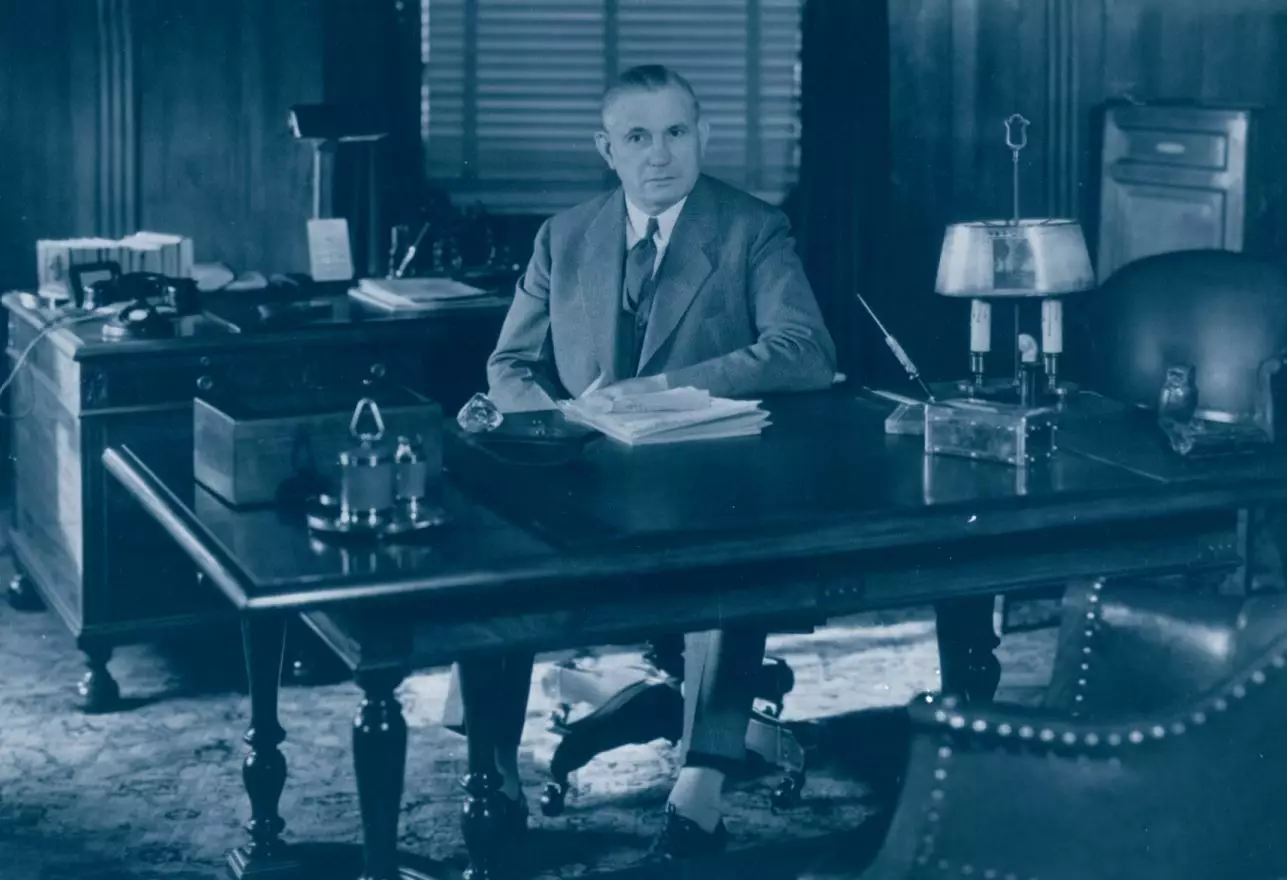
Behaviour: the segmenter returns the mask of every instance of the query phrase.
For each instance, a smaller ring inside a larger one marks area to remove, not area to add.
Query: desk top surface
[[[31,294],[6,293],[2,302],[13,316],[39,330],[47,330],[52,343],[75,360],[174,353],[206,353],[217,350],[280,346],[285,335],[294,340],[347,334],[345,340],[380,339],[424,328],[473,320],[497,323],[513,298],[507,293],[488,294],[468,299],[445,301],[427,309],[410,312],[383,311],[366,306],[347,295],[346,289],[330,286],[311,296],[288,297],[271,291],[221,292],[207,295],[202,313],[176,319],[174,337],[151,339],[104,339],[102,330],[110,315],[69,316],[40,306]]]
[[[799,565],[887,552],[952,553],[952,545],[1074,528],[1108,527],[1287,499],[1287,454],[1277,450],[1228,462],[1183,462],[1147,432],[1147,424],[1113,407],[1082,413],[1073,436],[1100,438],[1106,450],[1099,459],[1062,449],[1049,464],[1022,470],[998,464],[923,454],[921,438],[883,434],[887,406],[843,390],[766,401],[774,422],[760,437],[631,448],[600,437],[563,464],[536,467],[492,454],[460,434],[451,434],[445,502],[452,524],[414,544],[343,548],[310,537],[299,514],[276,509],[233,510],[193,482],[190,450],[141,445],[107,450],[107,467],[240,607],[251,609],[320,607],[339,602],[390,596],[480,597],[518,591],[612,583],[623,576],[646,578],[707,568],[753,572],[757,565]],[[1112,443],[1132,452],[1129,465],[1111,462]]]

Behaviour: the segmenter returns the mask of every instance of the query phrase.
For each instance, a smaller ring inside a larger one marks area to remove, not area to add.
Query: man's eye
[[[631,134],[627,136],[627,141],[630,143],[635,144],[639,143],[643,141],[643,136],[639,134]]]

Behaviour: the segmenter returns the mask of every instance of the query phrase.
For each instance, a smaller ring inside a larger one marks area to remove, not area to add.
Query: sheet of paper
[[[315,282],[350,281],[355,275],[347,221],[342,218],[324,218],[320,219],[309,219],[307,224],[310,265],[310,274]]]
[[[589,393],[582,396],[581,403],[590,410],[601,413],[636,413],[678,411],[694,411],[707,409],[711,403],[711,395],[707,392],[692,388],[677,388],[616,399],[611,399]]]

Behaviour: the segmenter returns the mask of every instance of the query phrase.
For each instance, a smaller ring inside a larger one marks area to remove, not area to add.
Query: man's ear
[[[598,151],[610,169],[616,170],[611,150],[611,145],[610,140],[606,132],[601,131],[594,134],[595,144]]]
[[[710,126],[708,121],[701,119],[697,125],[697,131],[699,139],[699,148],[700,154],[704,154],[710,134]]]

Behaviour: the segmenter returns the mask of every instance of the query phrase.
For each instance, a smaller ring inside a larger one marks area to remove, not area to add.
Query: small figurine
[[[1195,380],[1195,368],[1190,365],[1175,365],[1167,368],[1164,382],[1159,396],[1158,413],[1159,419],[1181,423],[1186,423],[1192,420],[1198,404],[1198,391]]]

